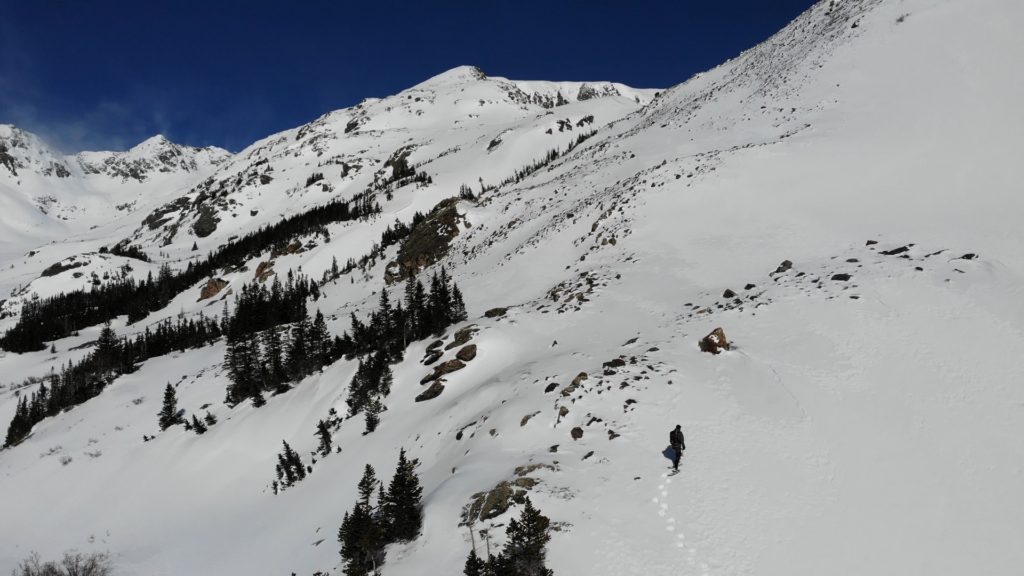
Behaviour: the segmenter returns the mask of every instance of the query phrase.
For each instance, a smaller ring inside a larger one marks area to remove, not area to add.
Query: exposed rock
[[[572,429],[570,433],[573,440],[580,440],[583,436],[583,429],[578,426]]]
[[[220,278],[214,278],[209,280],[205,286],[201,289],[200,298],[196,301],[200,301],[214,297],[222,291],[228,284],[228,282]]]
[[[443,351],[437,350],[427,352],[422,362],[423,364],[428,366],[433,364],[443,356]]]
[[[616,358],[609,361],[603,363],[603,367],[608,368],[616,368],[624,366],[626,363],[624,359],[620,358]]]
[[[881,252],[882,255],[897,255],[905,253],[909,251],[909,246],[902,246],[897,248]]]
[[[213,207],[208,205],[204,205],[199,208],[199,215],[193,224],[192,228],[197,237],[207,237],[216,230],[219,220]]]
[[[443,380],[437,380],[425,391],[415,397],[415,402],[421,402],[435,398],[441,394],[444,389]]]
[[[257,266],[254,277],[261,282],[265,282],[270,276],[274,274],[273,268],[274,264],[274,260],[267,260],[269,261],[260,262]]]
[[[465,363],[457,359],[452,359],[435,366],[434,371],[430,374],[424,377],[420,382],[421,385],[436,380],[442,376],[460,370],[465,367]]]
[[[557,453],[557,452],[559,445],[556,444],[549,447],[549,452],[552,453]]]
[[[570,411],[568,407],[564,406],[560,406],[559,411],[559,418],[563,418],[568,415]]]
[[[870,246],[878,244],[878,242],[874,240],[867,240],[866,242],[866,246]]]
[[[444,344],[443,340],[435,340],[435,341],[428,345],[427,348],[428,351],[432,351],[441,346]]]
[[[725,335],[723,330],[719,327],[714,330],[700,341],[699,345],[701,350],[713,354],[717,354],[724,350],[730,350],[730,344]]]
[[[586,460],[592,456],[593,456],[594,452],[595,451],[589,451],[583,456],[581,460]]]
[[[549,393],[554,390],[558,387],[558,383],[554,382],[552,382],[546,386],[544,392],[546,393],[544,394]]]
[[[569,386],[562,390],[560,394],[564,397],[569,396],[580,386],[582,382],[588,379],[588,376],[586,372],[580,372],[572,381]]]
[[[792,269],[793,263],[789,260],[784,260],[776,269],[773,274],[780,274]]]
[[[280,256],[294,254],[300,252],[302,249],[302,243],[297,240],[283,246],[275,246],[271,252],[271,258],[275,258]]]
[[[472,360],[476,357],[477,353],[477,344],[469,344],[458,351],[456,358],[464,362],[468,362]]]
[[[732,290],[730,289],[726,289],[723,293],[723,298],[734,298],[736,297],[736,293]]]
[[[389,263],[385,271],[385,281],[389,284],[405,280],[424,268],[437,262],[447,254],[451,241],[459,232],[458,223],[465,218],[458,213],[457,206],[460,198],[449,198],[438,203],[428,214],[424,220],[415,225],[400,246],[396,261]]]
[[[744,289],[746,290],[750,290],[756,287],[756,285],[752,283],[749,283],[745,285]]]
[[[452,342],[445,346],[445,350],[449,350],[462,345],[466,344],[479,329],[476,326],[472,325],[461,329],[455,333],[454,337]]]
[[[972,260],[976,258],[978,254],[972,253],[968,253],[961,256],[960,259],[968,260]]]
[[[526,425],[532,417],[533,417],[540,413],[539,411],[529,414],[524,416],[521,420],[520,426],[522,427]]]
[[[54,276],[62,272],[87,265],[87,263],[78,261],[65,264],[63,261],[53,264],[42,271],[40,276],[45,277]]]
[[[837,281],[848,281],[851,279],[851,275],[847,273],[837,273],[832,276],[830,280]]]
[[[495,318],[504,316],[507,313],[508,309],[507,307],[498,307],[487,310],[483,315],[487,318]]]

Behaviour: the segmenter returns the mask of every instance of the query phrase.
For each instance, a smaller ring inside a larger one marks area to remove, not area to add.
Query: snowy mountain
[[[5,232],[19,244],[4,252],[2,330],[17,329],[24,311],[48,296],[122,279],[178,274],[183,286],[110,319],[117,335],[133,337],[183,319],[215,318],[252,288],[303,276],[317,286],[306,302],[333,335],[356,334],[350,315],[369,323],[386,290],[391,303],[406,302],[405,277],[416,271],[424,281],[444,267],[464,295],[468,316],[434,338],[407,339],[375,430],[365,435],[364,413],[347,418],[355,374],[373,355],[332,360],[264,401],[224,402],[235,374],[225,338],[148,357],[84,400],[35,422],[24,438],[0,452],[0,507],[11,521],[0,524],[0,573],[36,550],[51,558],[64,550],[109,551],[124,574],[342,574],[336,535],[367,463],[387,485],[402,447],[414,459],[423,490],[423,530],[416,539],[387,546],[383,575],[460,574],[468,552],[498,546],[528,497],[553,523],[546,561],[556,574],[1014,574],[1024,562],[1024,500],[1015,494],[1024,472],[1024,393],[1016,384],[1024,370],[1024,237],[1017,222],[1024,208],[1014,169],[1024,128],[1023,42],[1015,27],[1024,7],[1008,0],[864,0],[820,2],[764,43],[669,90],[639,90],[613,83],[512,82],[465,66],[257,142],[235,155],[153,139],[126,153],[60,156],[30,134],[5,126],[0,167]],[[23,353],[0,351],[0,423],[8,423],[42,378],[103,348],[99,321]],[[161,432],[157,418],[168,383],[187,416],[210,414],[217,421],[201,436],[176,424]],[[312,471],[285,490],[274,482],[284,439]],[[670,475],[662,453],[677,422],[687,437],[680,474]],[[732,346],[718,355],[701,351],[700,339],[720,326]],[[375,214],[324,217],[344,199]],[[318,453],[317,423],[329,422],[334,453]],[[63,208],[43,213],[35,200],[45,188]]]

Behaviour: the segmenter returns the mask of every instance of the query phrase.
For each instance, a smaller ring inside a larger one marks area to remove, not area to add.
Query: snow
[[[821,2],[761,46],[658,95],[614,85],[621,95],[576,101],[568,83],[514,82],[459,67],[398,94],[326,115],[301,128],[274,135],[213,166],[147,181],[147,208],[111,217],[109,199],[122,197],[116,182],[67,185],[68,195],[92,189],[109,203],[91,214],[96,229],[38,214],[24,188],[47,180],[26,168],[19,188],[1,170],[0,201],[26,218],[4,221],[5,231],[33,222],[42,255],[24,257],[32,242],[3,249],[0,283],[48,294],[75,284],[71,273],[119,265],[92,255],[89,266],[37,280],[42,267],[129,237],[155,258],[182,267],[196,241],[202,254],[236,235],[325,201],[362,192],[394,151],[405,144],[434,184],[399,188],[376,220],[328,226],[332,240],[275,260],[274,270],[297,269],[318,278],[331,264],[364,255],[395,217],[405,220],[457,192],[459,185],[497,184],[523,166],[594,128],[597,134],[531,177],[458,205],[467,220],[444,263],[466,296],[479,356],[447,377],[441,396],[417,404],[427,340],[407,349],[378,431],[364,437],[362,417],[344,422],[334,440],[343,452],[318,460],[310,477],[275,497],[270,489],[276,455],[284,438],[309,462],[316,422],[343,404],[355,362],[340,361],[258,408],[224,406],[223,343],[151,360],[84,404],[39,424],[22,445],[0,452],[0,508],[10,521],[0,523],[0,573],[34,550],[51,557],[66,549],[110,550],[124,574],[339,573],[336,533],[366,462],[387,482],[401,446],[419,460],[425,503],[424,534],[412,543],[391,546],[383,574],[458,573],[472,544],[459,514],[472,495],[514,477],[516,466],[543,462],[530,498],[557,525],[547,555],[555,574],[1015,574],[1023,564],[1024,392],[1017,383],[1024,372],[1024,241],[1018,221],[1024,207],[1017,185],[1024,46],[1015,28],[1024,7],[1009,0]],[[273,167],[273,183],[231,188],[217,230],[206,239],[190,235],[188,215],[169,244],[162,244],[168,229],[140,225],[151,209],[186,194],[207,177],[232,182],[263,158]],[[336,334],[347,328],[349,310],[365,316],[375,303],[393,249],[370,269],[326,284],[318,307]],[[96,339],[96,327],[56,343],[58,353],[0,354],[0,423],[14,411],[16,384],[88,352],[72,349]],[[206,403],[220,421],[201,437],[174,427],[153,439],[163,387],[170,381],[190,415]],[[146,320],[220,310],[223,296],[197,303],[198,285]],[[668,476],[667,432],[679,422],[688,446],[678,475]],[[528,93],[561,92],[571,102],[551,109],[517,101],[509,87]],[[717,356],[700,352],[696,342],[720,326],[734,348]],[[224,277],[234,286],[250,280],[262,256]],[[489,522],[494,545],[513,510]],[[342,178],[333,156],[363,167]],[[559,393],[582,371],[589,375],[569,397]],[[334,190],[303,185],[318,170]],[[510,306],[502,318],[483,318],[484,310]],[[558,132],[556,120],[569,118],[574,131]],[[787,258],[793,269],[772,273]]]

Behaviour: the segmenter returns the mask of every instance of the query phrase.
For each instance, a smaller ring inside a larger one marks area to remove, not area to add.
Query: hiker
[[[670,433],[670,444],[673,451],[673,470],[678,471],[679,462],[682,456],[682,451],[685,450],[684,436],[681,430],[681,425],[677,425]]]

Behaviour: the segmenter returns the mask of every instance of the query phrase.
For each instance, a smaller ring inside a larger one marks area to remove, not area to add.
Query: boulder
[[[789,260],[784,260],[776,269],[773,274],[780,274],[792,269],[793,263]]]
[[[830,280],[837,281],[848,281],[851,279],[851,275],[847,273],[837,273],[832,276]]]
[[[575,440],[580,440],[583,436],[583,431],[581,427],[577,426],[571,430],[571,437]]]
[[[566,388],[561,391],[561,395],[564,397],[570,396],[581,384],[581,383],[589,378],[586,372],[580,372],[572,381]]]
[[[729,299],[730,298],[734,298],[736,297],[736,293],[732,290],[730,289],[726,289],[723,293],[723,298]]]
[[[220,278],[215,278],[209,280],[205,286],[201,289],[200,298],[196,301],[200,301],[214,297],[222,291],[228,284],[228,282]]]
[[[466,366],[465,363],[457,359],[452,359],[435,366],[435,367],[432,373],[424,377],[420,382],[421,385],[431,382],[447,374],[460,370]]]
[[[437,380],[425,391],[415,397],[415,402],[421,402],[435,398],[443,392],[444,389],[443,380]]]
[[[719,327],[714,330],[709,334],[699,341],[700,350],[713,354],[717,354],[724,350],[730,350],[730,344],[725,335],[723,329]]]
[[[467,343],[478,330],[476,327],[471,325],[459,330],[455,334],[452,342],[445,346],[445,350],[449,350]]]
[[[496,318],[504,316],[507,313],[508,309],[507,307],[498,307],[487,310],[483,315],[487,318]]]
[[[423,364],[428,366],[433,364],[443,356],[443,351],[437,350],[428,351],[424,358],[422,362]]]
[[[469,344],[460,349],[456,355],[456,358],[464,362],[468,362],[472,360],[476,357],[477,353],[477,344]]]

